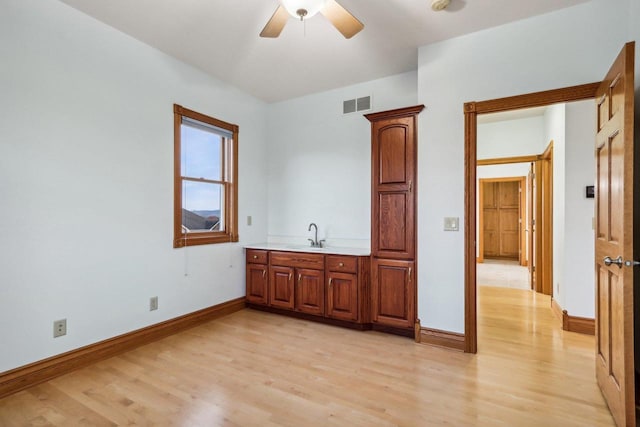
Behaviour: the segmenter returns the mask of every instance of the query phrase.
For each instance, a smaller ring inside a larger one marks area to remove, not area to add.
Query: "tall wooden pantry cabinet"
[[[373,328],[413,337],[417,316],[416,251],[416,188],[417,166],[417,115],[423,110],[424,104],[412,107],[364,115],[371,123],[372,167],[372,210],[371,231],[372,261],[371,265],[372,295],[372,318]]]

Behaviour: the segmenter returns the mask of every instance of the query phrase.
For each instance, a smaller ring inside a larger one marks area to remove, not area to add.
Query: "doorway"
[[[554,104],[583,100],[593,99],[600,84],[600,82],[589,84],[487,101],[466,103],[464,107],[465,119],[465,175],[465,259],[465,352],[477,353],[477,319],[476,260],[476,204],[477,190],[476,186],[477,174],[477,127],[478,115],[527,108],[546,106]]]

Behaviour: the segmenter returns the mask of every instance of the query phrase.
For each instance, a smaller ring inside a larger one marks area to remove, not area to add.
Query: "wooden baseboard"
[[[0,374],[0,398],[68,373],[77,369],[135,348],[223,316],[240,310],[246,307],[245,297],[236,299],[140,329],[83,347],[55,356],[4,372]]]
[[[585,334],[590,335],[595,335],[595,319],[591,318],[587,318],[568,315],[567,311],[565,309],[563,312],[563,329],[567,331]]]
[[[464,351],[465,347],[465,338],[464,334],[457,333],[435,329],[427,328],[421,328],[419,342],[422,343],[459,351]]]
[[[553,312],[562,322],[562,330],[590,335],[595,335],[595,319],[591,318],[587,318],[569,315],[567,310],[563,310],[556,300],[552,298],[551,301],[551,308]]]

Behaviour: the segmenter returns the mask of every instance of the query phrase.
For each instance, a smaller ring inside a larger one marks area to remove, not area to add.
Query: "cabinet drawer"
[[[349,256],[327,256],[327,268],[329,271],[340,272],[357,273],[357,258]]]
[[[306,268],[320,270],[324,270],[324,255],[318,254],[301,253],[293,252],[271,252],[270,259],[270,265],[285,266],[291,267]]]
[[[246,253],[247,259],[247,263],[267,264],[268,258],[268,251],[265,250],[247,249]]]

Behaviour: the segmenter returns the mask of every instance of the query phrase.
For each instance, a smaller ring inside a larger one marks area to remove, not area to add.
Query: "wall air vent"
[[[347,100],[343,101],[343,114],[347,114],[352,113],[356,111],[356,100],[354,99],[350,99],[352,100]]]
[[[371,108],[371,99],[370,95],[365,97],[357,98],[356,102],[357,104],[357,111],[363,111],[370,110]]]
[[[348,114],[356,112],[371,110],[372,107],[371,102],[371,96],[361,97],[356,99],[352,99],[343,101],[343,114]]]

